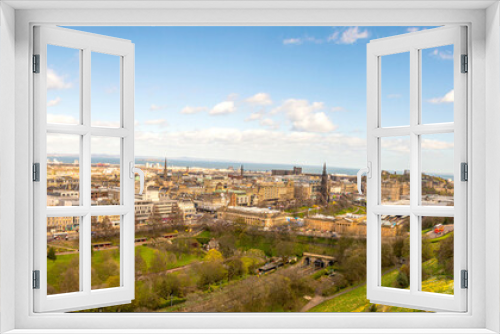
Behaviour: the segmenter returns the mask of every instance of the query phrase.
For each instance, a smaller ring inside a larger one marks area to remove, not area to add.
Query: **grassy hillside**
[[[309,310],[309,312],[367,312],[371,311],[384,312],[420,312],[419,310],[407,309],[407,308],[378,305],[371,307],[372,304],[366,298],[366,285],[364,285],[330,300],[324,302]],[[441,293],[453,293],[453,280],[447,280],[443,278],[433,277],[421,283],[424,291],[431,291]],[[398,274],[398,270],[394,270],[383,276],[382,281],[384,286],[391,286]]]

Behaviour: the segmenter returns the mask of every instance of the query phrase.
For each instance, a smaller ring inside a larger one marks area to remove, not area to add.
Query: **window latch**
[[[367,174],[367,178],[371,178],[371,162],[368,162],[367,164],[367,168],[360,169],[357,173],[357,186],[359,194],[363,195],[362,188],[362,184],[361,179],[363,174]]]

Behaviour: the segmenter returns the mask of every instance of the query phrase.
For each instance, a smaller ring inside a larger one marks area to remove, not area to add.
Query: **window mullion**
[[[415,207],[419,204],[419,178],[420,168],[419,145],[419,136],[414,132],[419,122],[419,95],[420,86],[419,75],[420,71],[419,60],[419,52],[415,47],[410,50],[410,126],[411,130],[410,135],[410,206],[411,210],[410,219],[410,290],[412,294],[418,292],[420,286],[419,281],[420,264],[419,262],[420,254],[418,245],[419,241],[418,223],[419,217],[413,212]]]
[[[84,292],[90,293],[91,289],[91,216],[90,212],[91,204],[91,135],[90,131],[91,119],[91,112],[90,108],[91,104],[91,50],[88,48],[83,49],[82,74],[81,76],[82,80],[81,88],[82,112],[81,110],[82,124],[89,130],[83,136],[82,140],[81,161],[81,194],[83,206],[89,210],[82,218],[82,224],[80,232],[80,249],[82,250],[80,254],[81,269],[80,274],[82,283],[81,287]]]

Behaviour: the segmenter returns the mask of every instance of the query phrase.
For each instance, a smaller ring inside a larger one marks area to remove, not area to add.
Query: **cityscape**
[[[415,311],[395,307],[371,304],[362,296],[366,270],[366,196],[358,194],[355,175],[328,174],[325,163],[322,173],[305,173],[301,167],[263,171],[245,170],[244,164],[223,169],[169,165],[167,157],[163,162],[147,162],[141,167],[145,173],[145,189],[142,195],[135,195],[136,299],[130,304],[91,310],[109,312],[335,312],[388,312]],[[79,291],[79,217],[48,217],[47,222],[48,294]],[[422,223],[423,291],[453,294],[453,218],[424,217]],[[119,265],[120,216],[92,216],[92,289],[98,289],[120,286]],[[381,216],[383,286],[407,288],[409,284],[409,218],[404,216]],[[49,157],[47,177],[47,206],[79,206],[79,164],[77,159],[68,164]],[[116,205],[120,203],[120,165],[106,162],[92,163],[91,205]],[[384,171],[382,175],[382,200],[384,204],[409,204],[409,171],[394,172]],[[422,178],[423,201],[425,205],[453,205],[453,180],[424,174]]]
[[[330,26],[199,26],[126,27],[70,26],[71,29],[129,40],[135,45],[134,142],[136,166],[145,172],[144,194],[135,196],[135,298],[131,303],[82,311],[87,312],[413,312],[417,310],[370,303],[366,298],[366,197],[358,193],[355,172],[366,165],[366,47],[370,40],[419,31],[430,27]],[[81,50],[51,45],[47,46],[47,122],[72,126],[82,124],[81,99]],[[454,123],[453,45],[421,49],[422,90],[421,95],[421,120],[423,124]],[[47,217],[47,295],[79,291],[79,249],[80,217]],[[422,206],[454,206],[454,132],[419,135]],[[47,206],[80,206],[81,135],[47,133]],[[422,235],[421,254],[422,275],[422,291],[454,294],[453,259],[454,226],[452,217],[422,217],[420,226]],[[120,58],[92,51],[90,125],[94,128],[122,128]],[[104,215],[91,217],[91,285],[93,290],[120,287],[120,234],[121,216]],[[91,205],[118,205],[122,202],[120,138],[93,134],[90,139],[91,161]],[[381,256],[381,286],[407,290],[410,283],[409,216],[380,216]],[[382,56],[381,104],[380,127],[410,126],[409,53]],[[410,136],[380,138],[381,205],[410,205]],[[139,183],[136,179],[135,192],[139,194]]]

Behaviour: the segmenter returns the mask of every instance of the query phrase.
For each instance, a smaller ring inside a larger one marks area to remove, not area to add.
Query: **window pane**
[[[410,73],[409,62],[410,57],[408,52],[403,53],[383,56],[381,58],[381,90],[380,94],[381,108],[381,127],[402,126],[409,125],[410,121],[409,97],[409,77]]]
[[[92,165],[91,170],[91,191],[92,205],[120,205],[120,196],[121,144],[121,139],[113,137],[103,137],[95,136],[91,138],[91,150],[92,154],[91,161]]]
[[[79,191],[80,187],[80,167],[79,162],[81,137],[77,135],[55,134],[47,134],[47,206],[76,206],[80,205]]]
[[[381,200],[382,204],[391,205],[409,205],[410,177],[410,142],[409,137],[395,137],[381,138]]]
[[[380,224],[381,246],[381,271],[382,275],[381,280],[381,286],[404,289],[409,289],[410,285],[410,220],[409,216],[381,216]]]
[[[120,73],[120,56],[109,55],[95,52],[92,52],[91,59],[91,125],[101,127],[120,127],[121,115],[120,91],[121,87],[120,82],[121,78]]]
[[[80,124],[80,50],[59,46],[47,45],[47,123],[72,124]]]
[[[453,68],[454,64],[453,55],[453,45],[448,45],[430,49],[425,49],[421,50],[421,69],[422,73],[421,84],[421,94],[422,123],[433,123],[454,122],[454,75]]]
[[[422,187],[422,205],[430,205],[453,206],[454,202],[454,175],[453,171],[454,163],[454,134],[437,134],[433,135],[421,135]]]
[[[422,235],[422,285],[421,290],[427,292],[431,292],[447,294],[454,294],[454,223],[453,217],[421,217]]]
[[[47,293],[48,295],[80,291],[79,262],[79,233],[80,217],[47,217]]]
[[[92,270],[91,277],[91,285],[93,290],[120,286],[120,230],[121,216],[116,216],[91,216],[92,234],[91,261]]]

